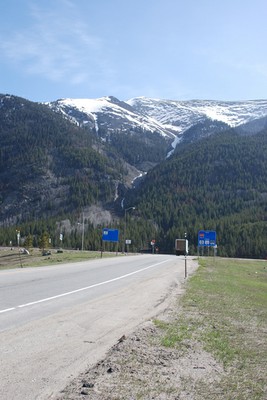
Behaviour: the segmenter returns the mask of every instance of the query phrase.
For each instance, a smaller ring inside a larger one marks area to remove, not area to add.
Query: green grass
[[[24,254],[19,254],[18,249],[11,250],[4,250],[0,250],[0,270],[7,269],[19,268],[36,267],[59,264],[64,263],[77,262],[91,260],[101,258],[101,252],[69,250],[65,250],[61,253],[57,253],[57,250],[51,249],[51,255],[46,256],[42,256],[42,251],[39,249],[30,249],[30,255]],[[102,257],[113,257],[121,253],[102,252]]]
[[[161,344],[166,347],[176,347],[180,346],[185,343],[186,340],[191,339],[194,328],[189,322],[190,321],[183,319],[182,321],[182,315],[178,323],[169,323],[159,320],[158,319],[154,320],[154,324],[158,327],[163,330],[164,333],[161,338]]]
[[[212,355],[223,367],[225,371],[224,377],[217,386],[216,390],[220,389],[224,399],[242,399],[253,400],[266,398],[267,354],[267,261],[210,258],[200,259],[200,266],[196,274],[187,281],[187,289],[179,305],[179,310],[172,322],[168,323],[156,320],[155,324],[162,330],[162,345],[180,348],[190,340],[200,343],[203,349]],[[212,387],[204,389],[212,392]],[[199,391],[202,385],[199,381]],[[217,398],[211,396],[206,398]]]

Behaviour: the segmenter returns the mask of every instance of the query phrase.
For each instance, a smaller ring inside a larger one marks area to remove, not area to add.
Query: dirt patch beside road
[[[69,384],[56,400],[76,400],[86,398],[93,400],[120,400],[155,399],[159,400],[202,399],[223,399],[216,389],[216,383],[224,377],[223,367],[208,353],[203,349],[199,343],[192,340],[186,340],[179,346],[174,348],[162,346],[163,331],[155,320],[149,320],[128,337],[122,336],[114,346],[108,352],[106,358],[87,370]],[[177,317],[177,297],[173,302],[173,306],[158,316],[159,320],[168,323]],[[183,290],[177,288],[176,296],[181,297]],[[209,388],[208,392],[216,397],[206,397],[206,388]],[[199,392],[200,388],[204,389]]]
[[[183,350],[167,348],[160,345],[161,331],[150,321],[132,335],[114,345],[108,353],[106,358],[93,367],[82,374],[67,387],[57,399],[74,400],[85,398],[92,400],[119,400],[155,399],[159,400],[206,399],[205,392],[197,394],[196,384],[202,382],[203,387],[212,385],[216,393],[216,383],[223,377],[223,368],[213,358],[210,354],[201,349],[197,343],[188,343],[188,348]]]

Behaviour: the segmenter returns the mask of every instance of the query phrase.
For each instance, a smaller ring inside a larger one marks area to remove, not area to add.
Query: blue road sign
[[[119,240],[119,230],[114,229],[110,229],[104,228],[102,232],[102,239],[103,241],[118,242]]]
[[[214,247],[216,244],[216,232],[214,231],[204,231],[202,230],[198,232],[198,246],[201,247]]]

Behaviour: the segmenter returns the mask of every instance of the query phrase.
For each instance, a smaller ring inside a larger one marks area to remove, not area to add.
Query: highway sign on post
[[[115,229],[111,229],[105,228],[102,231],[102,244],[103,246],[101,246],[101,259],[102,257],[102,252],[104,251],[104,247],[105,242],[113,242],[117,243],[117,253],[118,251],[119,234],[119,230]]]
[[[105,241],[114,242],[118,242],[119,240],[119,231],[115,229],[110,229],[104,228],[102,232],[102,240]]]
[[[215,247],[216,245],[216,232],[214,231],[206,231],[202,230],[198,232],[198,247]]]

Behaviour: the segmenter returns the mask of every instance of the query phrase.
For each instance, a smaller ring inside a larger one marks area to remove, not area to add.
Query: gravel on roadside
[[[217,388],[217,384],[224,376],[223,367],[208,353],[201,347],[200,343],[188,340],[181,346],[174,348],[165,347],[161,344],[162,330],[151,320],[145,323],[129,336],[122,336],[114,346],[110,349],[105,358],[85,371],[68,385],[57,398],[57,400],[76,400],[80,399],[101,400],[137,400],[141,399],[150,400],[164,400],[219,399],[223,399],[223,395]],[[168,309],[158,317],[162,320],[169,321],[173,316],[173,309]],[[211,397],[207,397],[207,387],[209,392]],[[177,318],[177,308],[175,312]]]

